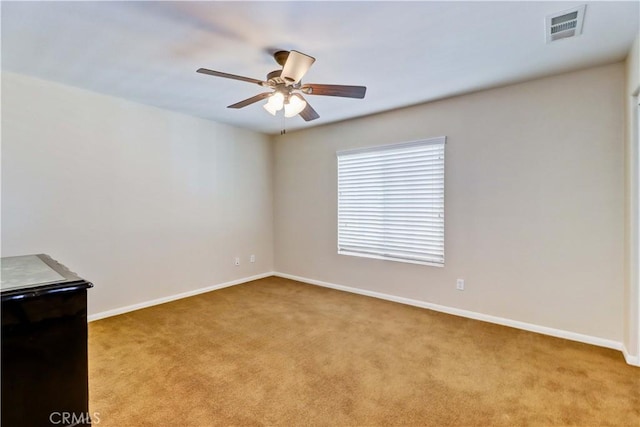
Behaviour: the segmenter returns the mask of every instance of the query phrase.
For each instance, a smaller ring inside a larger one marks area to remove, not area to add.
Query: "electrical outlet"
[[[255,255],[253,254],[251,255],[250,256],[250,261],[251,263],[255,263]]]
[[[464,289],[464,279],[457,279],[456,284],[456,289],[459,290],[463,291]]]
[[[240,257],[235,257],[234,264],[237,266],[241,265],[240,264]]]

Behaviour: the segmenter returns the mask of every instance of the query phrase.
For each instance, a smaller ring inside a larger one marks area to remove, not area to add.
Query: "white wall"
[[[287,134],[275,139],[275,267],[278,272],[447,306],[621,342],[623,334],[623,297],[624,115],[623,111],[624,65],[619,63],[476,93],[368,117]],[[427,138],[446,134],[446,266],[442,268],[336,255],[336,150]],[[462,292],[455,289],[455,278],[466,278],[466,290]]]
[[[640,228],[639,219],[640,167],[639,163],[640,149],[638,145],[638,91],[640,87],[640,36],[637,36],[633,44],[626,61],[626,84],[624,93],[626,110],[625,181],[625,264],[624,311],[625,325],[624,344],[629,355],[635,358],[636,364],[640,364],[640,279],[639,275],[640,263],[639,238]]]
[[[271,271],[273,267],[273,212],[272,147],[268,137],[227,126],[20,75],[2,73],[2,256],[47,253],[96,285],[90,292],[89,314],[96,313]],[[234,267],[232,258],[237,255],[242,257],[241,267]],[[256,254],[256,264],[248,263],[249,254]]]
[[[626,343],[628,351],[634,348],[632,330],[623,326],[632,315],[631,288],[623,279],[624,221],[624,120],[625,64],[615,64],[467,95],[369,117],[275,137],[275,157],[268,137],[231,127],[19,75],[2,73],[2,256],[46,252],[96,284],[89,293],[92,314],[271,271],[280,272],[473,311]],[[447,135],[446,268],[437,268],[336,255],[336,203],[335,150]],[[455,278],[466,278],[466,291],[455,291]],[[235,255],[243,256],[241,267],[231,265]],[[256,264],[247,263],[250,253],[258,255]]]

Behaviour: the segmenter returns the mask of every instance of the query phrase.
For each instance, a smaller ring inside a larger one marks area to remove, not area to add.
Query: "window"
[[[445,136],[426,140],[338,152],[338,254],[349,255],[439,266],[444,266],[444,174]]]

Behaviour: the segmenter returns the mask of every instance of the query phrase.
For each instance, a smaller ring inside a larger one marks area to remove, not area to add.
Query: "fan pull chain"
[[[280,134],[282,135],[286,134],[285,121],[285,117],[283,112],[282,117],[282,129]]]

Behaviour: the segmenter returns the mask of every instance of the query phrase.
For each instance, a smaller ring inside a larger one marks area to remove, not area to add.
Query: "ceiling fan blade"
[[[305,100],[306,104],[305,108],[298,114],[306,121],[311,121],[319,118],[320,117],[318,113],[311,107],[309,103]]]
[[[315,61],[315,58],[294,50],[290,51],[287,59],[282,71],[281,76],[288,84],[293,84],[298,83],[311,66]]]
[[[300,88],[302,92],[309,95],[315,95],[332,96],[353,98],[357,98],[361,99],[365,97],[366,87],[362,86],[329,85],[325,84],[305,84]]]
[[[243,81],[257,84],[262,86],[267,83],[259,80],[242,76],[221,72],[207,69],[203,68],[200,68],[196,71],[199,73],[206,74],[214,76],[226,78]]]
[[[227,108],[232,108],[239,109],[247,106],[266,98],[270,96],[272,92],[265,92],[239,102],[228,106]]]

